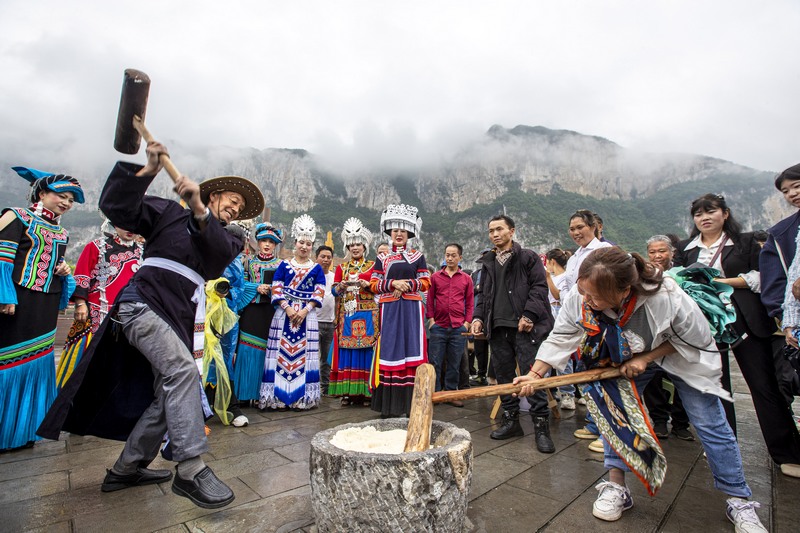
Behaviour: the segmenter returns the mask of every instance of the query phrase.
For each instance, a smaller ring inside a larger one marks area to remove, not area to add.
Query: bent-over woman
[[[739,531],[765,531],[755,511],[759,504],[748,500],[752,493],[744,476],[739,446],[724,414],[721,399],[731,401],[731,395],[720,386],[721,364],[708,323],[697,304],[670,278],[663,278],[660,270],[637,254],[629,254],[618,248],[606,248],[590,253],[581,266],[578,276],[578,290],[567,294],[551,335],[544,341],[529,374],[515,379],[515,383],[530,384],[553,368],[561,369],[575,350],[580,348],[582,361],[588,369],[612,365],[621,367],[622,377],[583,384],[588,407],[603,436],[604,464],[609,470],[609,480],[597,484],[598,496],[593,506],[593,515],[602,520],[615,521],[634,505],[625,481],[625,472],[633,470],[651,495],[662,485],[666,471],[666,459],[644,411],[638,391],[643,390],[658,366],[668,374],[681,395],[684,406],[706,452],[716,488],[728,495],[727,515]],[[519,394],[530,394],[529,384]]]

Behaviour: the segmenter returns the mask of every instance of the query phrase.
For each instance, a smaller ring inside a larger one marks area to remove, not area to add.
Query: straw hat
[[[240,194],[245,199],[245,208],[236,219],[248,219],[257,217],[263,211],[265,204],[264,198],[257,186],[249,180],[238,176],[222,176],[205,180],[199,185],[201,198],[204,204],[208,204],[211,193],[228,191]]]

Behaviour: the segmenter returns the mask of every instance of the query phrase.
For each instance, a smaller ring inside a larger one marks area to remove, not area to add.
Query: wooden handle
[[[180,178],[181,174],[177,168],[172,162],[168,155],[164,154],[160,154],[160,161],[165,169],[175,183]],[[133,126],[146,142],[149,143],[155,140],[147,128],[142,120],[138,115],[134,115],[133,120]]]
[[[618,367],[605,367],[569,374],[540,379],[530,383],[536,389],[547,389],[564,385],[584,383],[622,376]],[[451,391],[443,391],[432,393],[432,403],[442,403],[454,401],[519,393],[523,385],[503,384],[498,385]]]
[[[431,364],[424,364],[417,367],[411,408],[404,452],[412,452],[429,450],[433,415],[433,404],[430,399],[435,387],[436,374],[435,369]]]

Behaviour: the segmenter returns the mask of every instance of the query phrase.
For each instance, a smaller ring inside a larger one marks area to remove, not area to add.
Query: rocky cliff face
[[[517,126],[508,130],[496,124],[479,140],[466,145],[448,159],[430,167],[408,171],[360,171],[356,174],[333,171],[315,156],[302,149],[266,149],[218,147],[189,147],[170,142],[172,156],[183,172],[198,179],[229,174],[245,176],[255,181],[264,193],[274,221],[287,227],[296,213],[309,212],[324,231],[333,231],[336,238],[346,217],[359,216],[376,231],[381,211],[387,204],[403,202],[418,206],[424,220],[422,248],[437,250],[447,242],[457,240],[465,244],[466,254],[474,255],[486,246],[485,223],[493,215],[505,211],[518,221],[517,239],[544,252],[551,247],[572,245],[566,234],[567,216],[579,208],[591,208],[603,214],[610,235],[628,246],[638,246],[647,232],[684,232],[689,223],[688,201],[704,192],[725,193],[738,218],[749,228],[764,228],[792,211],[772,188],[771,175],[711,157],[687,154],[647,154],[630,151],[609,140],[565,130],[552,130],[542,127]],[[75,224],[72,242],[84,243],[96,234],[95,217],[89,216],[95,210],[107,168],[98,168],[80,177],[87,192],[87,204],[76,209],[85,216],[67,215]],[[148,192],[170,198],[172,184],[166,176],[159,176]],[[2,205],[18,205],[20,192],[15,187],[0,191]]]
[[[608,140],[563,130],[521,126],[510,129],[492,126],[481,142],[465,147],[450,160],[434,167],[404,175],[404,181],[410,185],[425,211],[462,213],[478,204],[489,204],[509,192],[518,191],[540,195],[550,195],[554,185],[564,191],[594,198],[630,200],[647,197],[672,185],[690,181],[697,181],[720,175],[754,175],[758,171],[706,156],[682,154],[646,154],[631,152]],[[194,175],[208,175],[208,169],[246,176],[256,180],[275,208],[290,212],[312,211],[320,202],[353,200],[357,207],[378,211],[389,203],[398,202],[403,196],[394,182],[396,177],[379,173],[344,175],[321,170],[319,161],[305,150],[210,149],[204,152],[188,151],[185,155],[179,147],[175,157]]]

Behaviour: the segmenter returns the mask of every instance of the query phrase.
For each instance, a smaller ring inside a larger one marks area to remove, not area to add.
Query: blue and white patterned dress
[[[301,264],[293,259],[281,263],[275,272],[272,282],[272,303],[277,306],[268,337],[266,359],[259,404],[260,408],[280,409],[286,407],[297,409],[311,409],[320,403],[319,348],[319,334],[316,309],[321,306],[325,291],[326,281],[322,267],[311,261]],[[298,312],[312,302],[314,303],[304,322],[297,327],[293,327],[285,311],[290,305]]]

